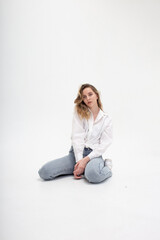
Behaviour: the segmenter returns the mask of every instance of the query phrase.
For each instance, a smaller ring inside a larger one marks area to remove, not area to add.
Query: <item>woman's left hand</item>
[[[82,158],[84,159],[79,160],[74,167],[74,170],[73,174],[74,172],[74,176],[77,180],[78,179],[83,177],[79,175],[83,174],[84,171],[87,163],[89,161],[86,161],[86,158]]]
[[[77,167],[76,170],[75,169],[73,173],[75,178],[78,179],[82,178],[82,173],[83,175],[84,169],[83,168]]]

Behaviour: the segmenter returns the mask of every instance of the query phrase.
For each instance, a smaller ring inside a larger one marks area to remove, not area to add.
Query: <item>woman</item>
[[[72,125],[72,133],[71,135],[72,145],[69,151],[69,154],[61,158],[54,160],[50,161],[43,166],[38,172],[41,178],[45,180],[50,180],[60,175],[73,174],[75,179],[80,179],[84,173],[85,179],[92,183],[99,183],[112,176],[112,172],[107,164],[106,160],[103,159],[102,156],[108,148],[112,141],[112,120],[107,114],[103,112],[102,104],[100,98],[99,92],[97,90],[93,85],[89,84],[83,84],[80,88],[77,97],[74,102],[76,104],[74,110]]]

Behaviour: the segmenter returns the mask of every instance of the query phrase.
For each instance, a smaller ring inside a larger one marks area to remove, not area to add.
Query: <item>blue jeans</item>
[[[38,172],[40,177],[44,180],[51,180],[61,175],[73,175],[74,167],[76,163],[73,147],[72,145],[69,151],[69,154],[61,158],[56,159],[48,162],[41,167]],[[87,164],[83,173],[85,178],[86,179],[91,183],[99,183],[112,176],[112,173],[110,169],[106,166],[104,166],[104,161],[102,157],[103,156],[99,156],[90,160]],[[93,149],[84,148],[83,153],[83,157],[87,156],[92,150]]]

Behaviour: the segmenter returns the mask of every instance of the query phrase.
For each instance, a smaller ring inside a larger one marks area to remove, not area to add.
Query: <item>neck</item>
[[[99,112],[99,108],[98,105],[96,105],[91,108],[90,109],[93,114],[93,115],[98,113]]]

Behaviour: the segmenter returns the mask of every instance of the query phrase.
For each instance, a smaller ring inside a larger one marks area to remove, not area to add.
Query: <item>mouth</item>
[[[93,102],[88,102],[88,104],[91,104]]]

